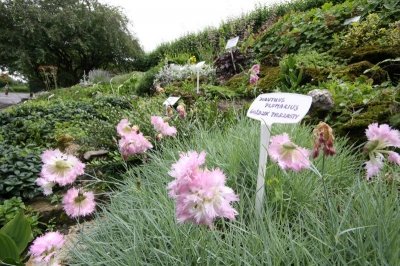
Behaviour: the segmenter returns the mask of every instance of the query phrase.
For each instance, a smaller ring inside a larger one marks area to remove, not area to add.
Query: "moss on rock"
[[[359,61],[361,62],[354,63],[339,69],[334,73],[341,78],[345,77],[347,79],[352,81],[356,80],[359,76],[364,75],[373,80],[373,84],[380,84],[385,81],[386,81],[388,77],[388,73],[384,70],[378,66],[375,65],[367,61]],[[368,70],[367,74],[365,71]]]
[[[336,132],[341,135],[345,135],[354,140],[363,140],[365,137],[365,130],[369,124],[377,122],[378,123],[387,123],[395,127],[399,127],[398,111],[400,111],[400,106],[399,102],[400,98],[400,94],[398,90],[388,89],[383,91],[379,97],[365,105],[352,106],[354,113],[347,110],[336,110],[333,116],[336,121]],[[397,122],[397,125],[390,122]]]
[[[280,67],[263,67],[265,68],[261,68],[260,78],[258,82],[258,90],[261,92],[270,92],[274,90],[279,83],[280,79]]]

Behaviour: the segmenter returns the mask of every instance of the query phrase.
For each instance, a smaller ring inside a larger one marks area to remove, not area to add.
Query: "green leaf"
[[[18,249],[15,243],[9,236],[2,232],[0,232],[0,260],[3,261],[11,259],[11,260],[18,261],[19,257]]]
[[[32,239],[32,233],[29,221],[27,219],[23,214],[24,213],[20,212],[2,228],[1,227],[0,232],[5,234],[9,236],[15,243],[17,247],[17,248],[20,255],[25,249],[28,244]]]

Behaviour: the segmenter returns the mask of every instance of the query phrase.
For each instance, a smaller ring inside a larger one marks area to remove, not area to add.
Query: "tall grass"
[[[223,131],[198,128],[194,138],[167,141],[162,153],[154,153],[149,164],[128,170],[128,179],[117,191],[113,192],[108,205],[102,207],[92,227],[80,234],[76,243],[70,247],[68,264],[74,265],[282,265],[400,265],[400,212],[397,186],[394,182],[378,181],[367,183],[363,178],[360,157],[342,140],[337,141],[337,155],[326,159],[324,170],[330,209],[327,204],[321,180],[309,170],[300,173],[282,172],[274,163],[268,162],[266,196],[262,218],[256,219],[254,213],[254,201],[258,159],[259,125],[255,121],[240,120],[237,124]],[[177,160],[181,151],[185,152],[191,150],[206,150],[208,168],[219,167],[227,174],[229,185],[240,195],[240,201],[235,206],[239,213],[236,221],[230,222],[218,219],[214,230],[202,226],[176,224],[173,200],[167,196],[166,185],[172,178],[167,174],[171,164]],[[310,127],[273,126],[273,134],[287,131],[298,145],[310,147]],[[386,168],[386,176],[399,174],[390,168]],[[323,160],[315,160],[316,168],[321,168]]]

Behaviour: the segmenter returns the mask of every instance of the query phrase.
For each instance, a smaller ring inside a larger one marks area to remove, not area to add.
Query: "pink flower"
[[[86,216],[94,212],[96,204],[94,200],[94,196],[93,192],[84,192],[83,190],[75,188],[71,188],[65,193],[63,200],[63,205],[64,209],[68,216],[73,217],[71,218],[82,216]]]
[[[309,155],[310,157],[310,151],[304,148],[298,146],[291,142],[287,133],[284,134],[273,136],[270,141],[270,145],[268,151],[270,156],[273,161],[277,162],[280,167],[285,170],[287,169],[291,169],[297,172],[305,168],[309,168],[310,166]]]
[[[364,151],[368,153],[370,159],[365,165],[367,173],[367,179],[371,179],[372,177],[378,175],[380,170],[383,166],[384,154],[388,154],[388,161],[393,163],[400,164],[400,157],[397,153],[392,151],[388,151],[387,148],[392,147],[400,147],[400,131],[392,129],[389,125],[385,124],[379,125],[376,123],[372,123],[366,130],[366,134],[368,141],[364,147]]]
[[[47,196],[47,195],[51,195],[53,193],[52,189],[55,184],[54,182],[50,182],[43,178],[37,178],[35,182],[39,186],[43,189],[43,194]]]
[[[176,110],[177,110],[178,113],[180,118],[182,119],[186,118],[187,114],[185,110],[185,107],[182,105],[178,105]]]
[[[377,175],[383,166],[383,162],[382,159],[384,158],[374,158],[367,162],[366,163],[365,167],[367,171],[367,179],[371,179],[371,177]]]
[[[388,161],[394,163],[398,165],[400,165],[400,155],[398,153],[391,151],[389,151],[388,154]]]
[[[366,135],[369,141],[378,141],[378,147],[375,147],[380,149],[392,146],[393,147],[400,147],[400,132],[397,130],[391,129],[390,125],[384,124],[378,125],[378,123],[374,123],[370,125],[369,125],[367,130],[366,128]]]
[[[251,73],[255,75],[258,75],[260,72],[260,65],[258,64],[256,64],[252,66],[250,70]]]
[[[34,262],[43,264],[48,265],[53,265],[56,260],[56,252],[61,249],[65,241],[63,235],[58,232],[49,232],[44,235],[36,238],[30,247],[29,252],[34,258]]]
[[[45,150],[41,157],[43,164],[40,176],[49,182],[53,182],[58,183],[61,187],[72,183],[76,180],[77,176],[84,174],[84,170],[85,166],[78,158],[72,155],[69,155],[62,153],[57,149],[55,150]]]
[[[197,173],[188,185],[188,189],[177,195],[176,201],[177,199],[176,213],[178,222],[192,222],[196,224],[204,224],[211,227],[215,218],[222,217],[234,220],[238,212],[229,204],[239,200],[237,196],[231,188],[225,186],[225,176],[221,170],[217,169],[211,171],[206,170]]]
[[[142,133],[133,133],[128,135],[127,135],[119,140],[119,148],[122,155],[126,158],[129,156],[146,152],[149,149],[153,148],[152,144],[144,137]]]
[[[151,124],[154,126],[155,130],[165,136],[172,136],[176,135],[177,131],[175,127],[171,126],[169,126],[168,122],[164,122],[164,121],[161,117],[157,116],[151,116]]]
[[[233,220],[237,214],[236,210],[230,205],[231,202],[238,201],[238,198],[230,187],[225,186],[226,177],[221,170],[217,169],[210,171],[206,169],[205,170],[198,168],[205,163],[205,152],[198,153],[194,151],[186,153],[182,153],[179,160],[173,165],[169,174],[175,178],[168,186],[169,196],[176,199],[176,213],[178,222],[192,222],[196,224],[204,224],[211,227],[215,218],[222,217]]]
[[[172,165],[169,175],[175,178],[175,180],[171,182],[168,186],[169,191],[169,195],[174,198],[178,194],[187,189],[188,184],[190,183],[192,178],[200,171],[199,167],[203,165],[205,162],[206,153],[204,151],[199,153],[195,151],[188,151],[190,152],[180,154],[180,158],[177,162]]]
[[[119,136],[123,137],[127,135],[129,135],[133,133],[138,133],[139,129],[138,126],[130,126],[130,121],[129,123],[128,119],[122,119],[118,124],[116,127],[117,131],[117,132],[119,135]]]
[[[259,79],[259,77],[257,75],[253,74],[250,75],[250,81],[249,79],[250,84],[254,85],[255,84],[256,84]]]

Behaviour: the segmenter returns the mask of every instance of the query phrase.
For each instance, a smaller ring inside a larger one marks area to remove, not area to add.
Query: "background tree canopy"
[[[137,40],[127,29],[128,20],[117,8],[99,3],[95,0],[0,0],[0,67],[19,72],[28,78],[30,87],[34,90],[43,89],[43,84],[39,70],[41,66],[54,66],[58,68],[57,73],[58,86],[69,86],[77,83],[82,77],[83,73],[95,68],[100,68],[112,70],[126,70],[132,67],[135,60],[142,57],[144,53]]]

